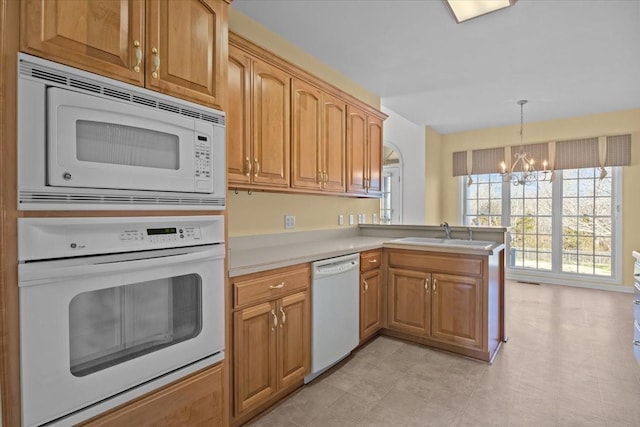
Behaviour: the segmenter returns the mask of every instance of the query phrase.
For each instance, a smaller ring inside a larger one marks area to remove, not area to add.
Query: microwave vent
[[[152,99],[145,97],[144,97],[137,95],[133,95],[133,102],[136,103],[144,105],[149,107],[156,108],[157,106],[157,102]]]
[[[67,78],[63,75],[47,71],[47,70],[36,69],[32,69],[31,72],[32,77],[45,80],[67,85]]]
[[[104,95],[106,95],[115,98],[127,101],[131,101],[131,96],[129,93],[107,87],[105,87],[103,91]]]
[[[140,196],[136,195],[128,196],[124,195],[63,193],[53,192],[37,192],[21,191],[19,195],[19,200],[21,204],[30,204],[41,205],[50,204],[73,205],[84,205],[88,204],[97,205],[128,205],[163,206],[200,206],[221,207],[225,207],[225,197],[195,196],[186,197],[180,196]]]
[[[166,111],[167,111],[178,114],[180,113],[180,108],[176,106],[162,102],[160,102],[159,105],[159,109]]]
[[[225,114],[217,114],[210,109],[189,108],[178,103],[172,103],[159,97],[155,97],[134,89],[122,88],[73,72],[74,70],[66,67],[62,70],[31,62],[27,59],[20,59],[20,74],[39,80],[44,80],[62,86],[70,87],[80,90],[118,99],[130,103],[140,105],[202,120],[221,125],[225,125]]]
[[[183,108],[181,112],[182,115],[188,116],[194,118],[200,118],[200,114],[198,112],[184,108]]]
[[[71,78],[69,84],[72,87],[82,89],[91,92],[96,93],[100,93],[100,86],[92,83],[77,79]]]

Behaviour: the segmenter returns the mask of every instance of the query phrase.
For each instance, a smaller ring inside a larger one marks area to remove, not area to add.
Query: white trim
[[[545,284],[566,286],[600,290],[613,291],[627,293],[633,293],[634,289],[633,285],[626,285],[606,284],[611,282],[604,280],[597,280],[596,278],[587,280],[584,278],[568,278],[564,276],[544,274],[544,276],[540,275],[521,273],[523,272],[514,273],[512,269],[507,269],[505,277],[508,280]]]
[[[398,206],[400,221],[400,223],[404,223],[404,211],[403,207],[404,201],[404,193],[403,189],[404,185],[404,161],[402,153],[396,145],[388,140],[383,140],[383,146],[388,146],[394,150],[398,154],[399,163],[396,165],[387,165],[387,167],[398,167],[398,175],[400,179],[398,187],[398,193],[396,196],[398,199]],[[383,163],[383,177],[384,175],[384,170],[385,166]]]

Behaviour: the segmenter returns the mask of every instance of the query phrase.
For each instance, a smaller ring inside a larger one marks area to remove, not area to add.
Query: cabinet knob
[[[134,40],[133,45],[135,49],[136,63],[133,68],[133,70],[137,73],[141,72],[140,71],[140,67],[142,60],[142,51],[140,42],[138,40]]]
[[[152,54],[154,55],[153,60],[154,69],[150,75],[154,78],[158,78],[159,71],[160,65],[160,59],[158,49],[154,47],[153,49],[152,47]]]

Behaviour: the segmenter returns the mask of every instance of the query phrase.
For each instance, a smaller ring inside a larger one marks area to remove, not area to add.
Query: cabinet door
[[[290,123],[290,75],[273,66],[257,60],[254,62],[253,81],[253,157],[253,182],[257,184],[285,187],[289,187]]]
[[[381,180],[383,139],[382,134],[382,120],[369,116],[367,125],[368,127],[368,138],[367,142],[368,156],[367,168],[368,172],[368,193],[381,193]]]
[[[381,327],[381,270],[378,268],[361,274],[360,312],[360,339],[362,340],[367,338],[378,331]]]
[[[143,86],[144,78],[143,48],[145,48],[144,31],[144,0],[121,0],[103,1],[81,0],[72,1],[64,0],[28,0],[21,3],[22,21],[21,50],[58,62],[133,84]],[[138,66],[137,53],[141,59]]]
[[[388,284],[388,324],[389,328],[418,335],[428,336],[430,332],[430,306],[431,302],[430,285],[430,274],[423,272],[390,268]]]
[[[82,425],[91,427],[150,426],[158,427],[167,426],[207,425],[212,426],[218,426],[223,425],[223,377],[222,373],[223,365],[220,364],[175,383],[159,391],[151,393],[134,402],[118,408],[104,415],[99,416]]]
[[[251,97],[251,60],[249,56],[239,49],[229,45],[228,70],[228,100],[226,112],[227,152],[227,160],[228,180],[229,184],[236,183],[249,183],[252,165],[250,147],[251,149],[251,130],[250,125]]]
[[[327,191],[338,192],[345,192],[346,158],[346,104],[339,99],[328,94],[323,94],[322,152],[322,157],[324,177],[325,177],[323,188]]]
[[[365,193],[365,186],[367,158],[366,144],[367,126],[367,121],[366,114],[362,111],[348,104],[347,112],[347,193]]]
[[[432,297],[432,337],[470,347],[483,348],[482,335],[482,280],[478,278],[441,274],[433,274]]]
[[[321,91],[313,86],[301,80],[292,80],[293,101],[292,110],[292,124],[291,159],[292,181],[291,186],[295,188],[320,189],[324,181],[324,170],[321,158],[321,144],[322,106]]]
[[[301,292],[282,298],[279,302],[278,307],[280,322],[278,336],[278,389],[280,390],[287,387],[304,378],[310,369],[310,304],[308,292]]]
[[[146,80],[146,86],[155,90],[206,105],[220,107],[226,85],[227,37],[227,4],[221,0],[189,0],[173,1],[147,0],[147,7]]]
[[[234,356],[235,415],[239,414],[258,405],[267,400],[276,392],[277,383],[276,372],[276,349],[277,319],[275,302],[260,304],[234,313]]]

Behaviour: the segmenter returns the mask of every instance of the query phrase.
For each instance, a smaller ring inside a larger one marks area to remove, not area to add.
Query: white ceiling
[[[381,96],[383,105],[417,124],[431,126],[440,134],[520,123],[520,112],[516,100],[527,99],[531,102],[524,107],[525,123],[640,107],[640,0],[520,0],[512,7],[457,25],[440,0],[234,0],[232,6],[375,93]]]

